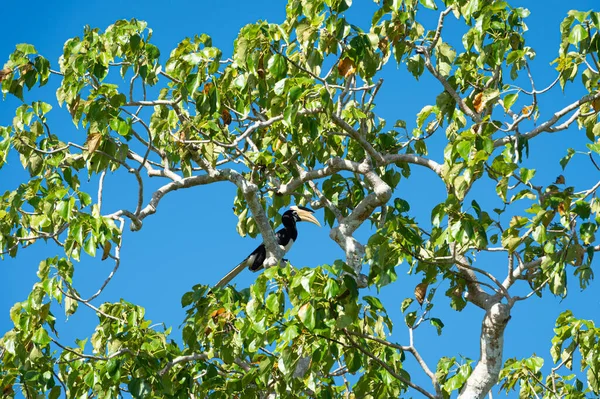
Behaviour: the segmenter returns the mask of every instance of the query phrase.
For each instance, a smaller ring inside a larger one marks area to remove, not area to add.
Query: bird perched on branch
[[[305,221],[321,226],[317,219],[313,215],[313,211],[307,208],[299,206],[293,206],[282,215],[282,223],[284,227],[276,232],[276,239],[284,254],[288,252],[298,237],[298,232],[296,226],[296,222]],[[254,251],[217,283],[214,288],[223,287],[245,268],[248,267],[251,271],[255,272],[263,268],[263,264],[266,258],[266,249],[264,243],[257,247]]]

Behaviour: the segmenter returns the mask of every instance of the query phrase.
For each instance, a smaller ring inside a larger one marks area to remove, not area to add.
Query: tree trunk
[[[497,382],[502,366],[503,342],[503,336],[505,328],[510,317],[510,306],[497,302],[487,308],[485,316],[483,320],[480,341],[480,357],[475,368],[465,384],[459,396],[459,399],[483,399]]]

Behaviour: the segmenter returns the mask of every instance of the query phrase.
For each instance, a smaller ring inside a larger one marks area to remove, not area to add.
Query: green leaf
[[[131,395],[136,399],[143,399],[149,396],[151,392],[151,385],[145,380],[138,378],[132,378],[128,384],[128,388]]]
[[[130,39],[129,44],[132,51],[134,51],[134,52],[140,49],[141,41],[141,37],[137,34],[135,34],[130,37]]]
[[[268,68],[269,72],[273,75],[276,80],[279,80],[284,77],[287,73],[287,64],[285,58],[279,54],[275,54],[274,56],[270,58],[268,64]]]
[[[571,30],[568,39],[569,43],[573,45],[576,45],[588,37],[588,33],[584,27],[580,25],[575,25]]]
[[[385,311],[385,310],[381,302],[378,298],[371,296],[366,296],[362,298],[371,306],[371,308],[378,310],[382,310]]]
[[[416,311],[412,311],[405,315],[405,322],[408,327],[413,327],[413,326],[416,321],[417,314]]]
[[[327,281],[324,291],[325,296],[327,299],[331,299],[336,297],[339,293],[340,289],[338,284],[334,279],[330,278]]]
[[[423,74],[425,65],[424,60],[420,55],[416,54],[415,54],[408,59],[407,63],[408,69],[413,75],[417,79]]]
[[[92,257],[95,257],[97,244],[96,237],[92,234],[91,234],[84,244],[84,249],[86,253]]]
[[[25,55],[36,54],[37,52],[34,46],[30,44],[25,43],[21,43],[16,45],[16,49],[21,52]]]
[[[574,154],[575,154],[575,150],[571,148],[568,148],[567,151],[567,155],[560,160],[560,164],[563,170],[564,170]]]
[[[401,312],[404,313],[409,306],[414,302],[414,299],[410,298],[405,298],[407,299],[404,299],[401,305]]]
[[[435,0],[419,0],[420,3],[425,7],[429,9],[436,10],[437,10],[437,5],[435,4]]]
[[[520,171],[520,176],[521,180],[525,183],[527,183],[535,176],[536,170],[534,169],[521,168]]]
[[[441,335],[444,324],[439,318],[431,318],[430,321],[431,325],[435,327],[437,331],[438,336]]]
[[[79,304],[77,300],[73,299],[70,297],[65,297],[64,307],[65,311],[65,314],[67,317],[73,314],[77,311],[78,305]]]
[[[267,308],[268,309],[272,312],[274,313],[278,313],[280,308],[281,302],[280,304],[279,295],[276,293],[270,293],[267,298],[265,303]]]
[[[408,202],[402,199],[398,198],[397,198],[395,199],[394,200],[394,206],[398,212],[402,213],[407,212],[410,210],[410,206]]]
[[[311,331],[314,330],[316,321],[316,313],[314,307],[309,303],[305,303],[307,304],[302,305],[298,311],[298,315],[303,324],[307,327],[307,329]]]
[[[57,385],[53,387],[52,388],[48,396],[48,399],[57,399],[60,397],[61,391],[61,387]]]
[[[457,151],[461,157],[465,160],[469,160],[469,156],[473,147],[471,141],[467,140],[462,140],[457,143],[456,146]]]
[[[48,345],[51,341],[51,340],[46,330],[42,327],[39,327],[35,332],[32,337],[32,341],[37,344],[44,346]]]
[[[394,127],[405,129],[406,129],[406,121],[402,120],[397,120],[394,125]]]
[[[503,105],[505,110],[507,110],[511,109],[511,108],[517,100],[518,98],[518,93],[507,94],[503,99]]]
[[[285,330],[282,335],[281,339],[286,342],[292,342],[296,337],[300,335],[299,329],[297,325],[295,324],[290,324]]]

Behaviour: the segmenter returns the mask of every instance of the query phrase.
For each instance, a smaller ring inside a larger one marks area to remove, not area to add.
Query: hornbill
[[[298,233],[296,226],[296,222],[307,221],[315,224],[321,226],[317,219],[312,215],[313,211],[307,208],[299,206],[291,206],[282,216],[282,223],[284,227],[276,232],[275,236],[279,245],[284,252],[284,254],[288,252],[297,239]],[[255,272],[261,270],[266,257],[266,249],[264,243],[260,245],[247,257],[216,284],[214,288],[223,287],[246,267]]]

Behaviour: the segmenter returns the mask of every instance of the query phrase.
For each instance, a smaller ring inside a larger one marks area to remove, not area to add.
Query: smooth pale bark
[[[467,380],[459,396],[459,399],[474,399],[485,398],[492,387],[497,383],[499,375],[503,365],[502,360],[504,337],[504,330],[510,318],[510,307],[502,303],[495,303],[487,309],[482,325],[480,340],[480,357],[471,375]]]

